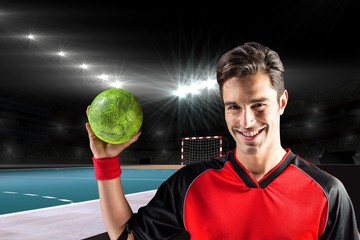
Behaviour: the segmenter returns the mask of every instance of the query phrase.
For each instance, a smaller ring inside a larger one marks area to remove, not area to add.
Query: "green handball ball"
[[[130,92],[123,89],[113,88],[104,91],[97,95],[93,100],[88,111],[88,121],[94,133],[97,137],[105,142],[112,144],[121,144],[127,142],[138,133],[142,125],[143,119],[143,112],[140,104],[136,97]]]

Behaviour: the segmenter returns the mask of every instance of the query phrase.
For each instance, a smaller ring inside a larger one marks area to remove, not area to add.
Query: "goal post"
[[[218,157],[222,155],[224,150],[224,142],[226,146],[226,138],[219,136],[199,136],[195,137],[185,137],[181,138],[181,165],[185,165],[201,161],[208,160]]]

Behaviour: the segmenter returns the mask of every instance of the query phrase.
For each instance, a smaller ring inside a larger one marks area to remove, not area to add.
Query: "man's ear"
[[[288,101],[288,93],[286,89],[285,89],[279,100],[279,112],[281,116],[283,114]]]

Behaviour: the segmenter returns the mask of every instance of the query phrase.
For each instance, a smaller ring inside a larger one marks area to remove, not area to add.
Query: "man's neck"
[[[286,153],[286,151],[281,147],[280,147],[273,150],[266,151],[266,153],[251,155],[249,154],[245,154],[237,149],[236,148],[237,154],[237,158],[240,162],[247,170],[253,178],[257,181],[258,181],[262,178],[277,165],[279,164],[279,163],[283,158]]]

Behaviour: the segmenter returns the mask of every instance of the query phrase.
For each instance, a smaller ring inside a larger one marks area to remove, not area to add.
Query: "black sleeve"
[[[117,240],[127,240],[128,236],[128,233],[127,226],[123,231],[122,233]]]
[[[328,219],[325,231],[320,240],[335,240],[339,239],[356,240],[360,239],[358,230],[357,226],[356,217],[353,205],[349,196],[344,186],[340,180],[333,178],[331,190],[327,192],[329,203],[329,210]]]
[[[148,239],[190,239],[184,227],[183,218],[183,209],[184,197],[186,193],[187,185],[182,172],[185,167],[183,167],[163,183],[159,187],[155,195],[146,206],[139,208],[138,212],[133,214],[128,223],[129,228],[128,230],[132,232],[137,240]]]
[[[357,225],[355,211],[351,200],[342,182],[334,176],[312,164],[307,163],[299,158],[297,158],[292,162],[305,172],[320,185],[323,190],[328,202],[328,216],[324,232],[320,238],[320,240],[359,240],[359,232]]]

